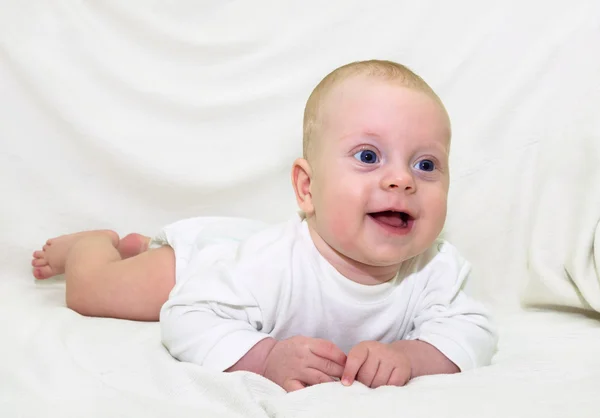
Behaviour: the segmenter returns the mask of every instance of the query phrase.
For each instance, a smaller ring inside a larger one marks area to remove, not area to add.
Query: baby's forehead
[[[426,103],[428,108],[434,113],[441,116],[449,122],[449,117],[443,104],[437,95],[432,91],[407,83],[402,79],[393,79],[364,75],[355,75],[339,81],[328,90],[321,98],[319,109],[319,117],[321,124],[327,124],[328,119],[337,119],[350,109],[355,111],[357,107],[362,111],[366,111],[371,107],[377,107],[386,102],[389,97],[402,97],[401,101],[410,108],[414,105]]]
[[[381,97],[393,92],[402,91],[408,92],[405,97],[408,100],[416,95],[408,93],[419,93],[417,96],[426,96],[439,106],[443,113],[447,113],[441,101],[433,91],[421,87],[408,82],[404,79],[399,77],[395,78],[376,76],[372,76],[364,74],[356,74],[339,80],[334,83],[327,89],[322,94],[318,108],[318,118],[321,122],[325,122],[328,117],[334,116],[341,111],[341,106],[350,102],[354,102],[363,103],[362,97],[370,96],[376,91]]]
[[[355,77],[339,83],[330,94],[321,110],[320,121],[322,133],[320,140],[337,141],[343,140],[344,136],[358,133],[364,136],[377,136],[381,134],[391,133],[395,136],[402,131],[406,131],[408,140],[412,137],[440,141],[444,143],[449,142],[450,132],[450,122],[445,109],[437,96],[433,97],[425,91],[394,80],[385,80]]]

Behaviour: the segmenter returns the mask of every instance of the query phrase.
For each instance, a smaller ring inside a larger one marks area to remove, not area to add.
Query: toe
[[[41,251],[36,251],[33,253],[33,257],[36,258],[42,258],[44,255],[44,251],[39,250]]]
[[[54,275],[53,274],[51,267],[47,264],[46,266],[35,268],[33,272],[34,277],[40,280],[46,279]]]
[[[44,246],[42,250],[42,251],[46,251],[49,247],[49,244],[47,244],[45,245]]]
[[[48,261],[46,259],[42,258],[37,258],[32,260],[32,266],[37,267],[42,267],[48,265]]]

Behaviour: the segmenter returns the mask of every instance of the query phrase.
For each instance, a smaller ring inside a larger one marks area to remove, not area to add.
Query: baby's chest
[[[275,321],[273,331],[269,334],[278,339],[282,339],[299,335],[326,339],[333,342],[346,352],[353,346],[363,341],[375,340],[388,343],[404,338],[413,327],[413,315],[408,306],[400,300],[388,300],[380,303],[366,304],[355,303],[318,292],[314,293],[290,300],[287,307],[281,311]]]

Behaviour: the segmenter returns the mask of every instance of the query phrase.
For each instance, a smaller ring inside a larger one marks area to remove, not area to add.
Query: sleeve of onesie
[[[253,264],[243,267],[241,272],[236,259],[239,255],[237,246],[215,246],[203,250],[186,268],[161,311],[160,319],[163,343],[173,357],[179,360],[198,364],[217,371],[222,371],[232,366],[256,344],[268,336],[269,330],[264,330],[264,312],[274,312],[279,286],[276,281],[261,274],[262,283],[251,283],[257,279],[257,274],[246,274]]]
[[[470,264],[459,255],[457,250],[448,243],[444,243],[434,263],[438,263],[426,279],[427,281],[417,307],[412,331],[407,335],[407,339],[419,340],[429,343],[439,350],[463,371],[474,368],[489,365],[496,349],[498,339],[496,329],[489,313],[484,306],[468,297],[462,290],[465,281],[470,273]]]

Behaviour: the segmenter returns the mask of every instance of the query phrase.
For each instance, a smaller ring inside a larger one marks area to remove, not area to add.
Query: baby
[[[309,96],[304,115],[303,158],[294,161],[291,179],[301,214],[281,225],[269,226],[250,220],[226,218],[193,218],[166,227],[154,240],[134,233],[120,239],[114,231],[94,231],[62,236],[48,241],[42,250],[34,252],[34,275],[38,280],[65,273],[67,306],[84,315],[160,321],[165,345],[174,357],[220,371],[251,371],[265,376],[289,391],[339,379],[345,386],[357,381],[374,388],[384,385],[403,385],[417,376],[457,372],[489,364],[498,340],[488,312],[461,292],[471,268],[451,244],[438,239],[446,217],[449,176],[450,120],[440,99],[420,77],[400,64],[387,61],[363,61],[341,66],[323,79]]]

